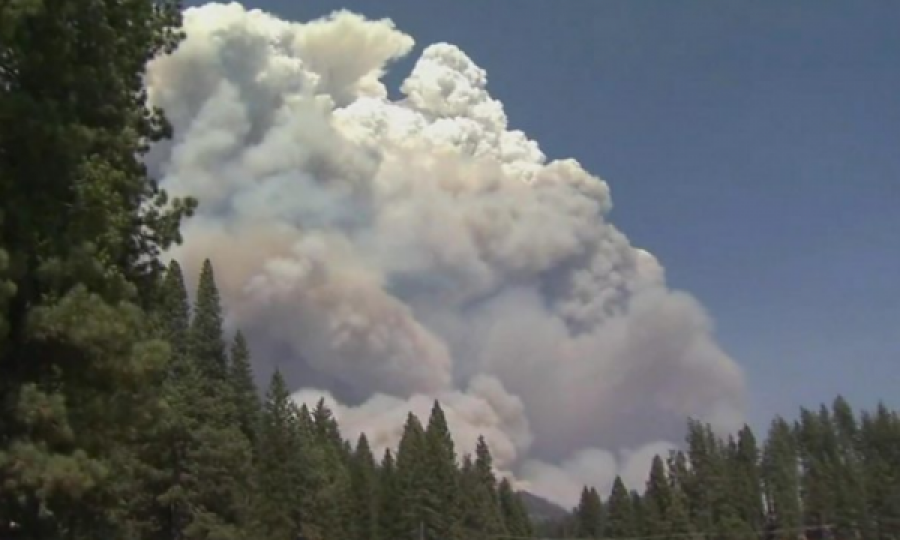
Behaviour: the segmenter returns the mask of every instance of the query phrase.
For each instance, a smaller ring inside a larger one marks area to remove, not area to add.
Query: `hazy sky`
[[[505,105],[512,128],[523,129],[551,157],[573,157],[610,183],[614,205],[612,220],[637,245],[653,252],[666,267],[670,285],[691,292],[707,307],[717,323],[719,342],[747,371],[752,402],[750,419],[757,425],[776,413],[793,414],[799,404],[814,406],[840,392],[862,407],[880,398],[900,406],[900,241],[900,64],[900,3],[893,1],[830,2],[730,1],[589,1],[509,0],[437,2],[414,0],[325,2],[309,0],[250,0],[243,5],[265,9],[287,19],[304,20],[344,7],[372,18],[388,17],[417,41],[414,53],[394,67],[386,82],[393,92],[425,45],[445,40],[458,46],[488,72],[489,91]]]

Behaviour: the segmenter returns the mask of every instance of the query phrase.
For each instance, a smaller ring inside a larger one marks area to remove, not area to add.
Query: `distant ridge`
[[[566,509],[542,497],[526,491],[517,492],[528,512],[532,520],[536,522],[553,520],[557,520],[566,517],[569,513]]]

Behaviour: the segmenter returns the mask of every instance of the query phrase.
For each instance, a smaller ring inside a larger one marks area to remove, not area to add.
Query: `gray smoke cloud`
[[[213,259],[230,327],[243,329],[251,338],[261,379],[279,365],[302,402],[326,397],[349,437],[366,430],[378,448],[396,445],[407,411],[426,417],[434,397],[443,400],[456,441],[468,452],[482,433],[494,449],[498,469],[529,490],[572,505],[584,483],[607,489],[617,473],[633,486],[643,483],[650,458],[681,439],[685,416],[700,417],[720,429],[732,429],[743,419],[743,372],[713,340],[711,319],[690,295],[667,288],[662,266],[649,252],[636,248],[606,217],[612,205],[607,184],[571,159],[550,161],[523,132],[509,129],[503,106],[487,92],[487,73],[453,44],[427,45],[400,89],[404,98],[391,101],[381,79],[389,63],[412,52],[415,41],[387,20],[371,20],[343,10],[311,23],[290,22],[234,4],[209,4],[185,11],[186,40],[174,54],[152,61],[147,74],[151,100],[166,111],[176,130],[175,140],[155,147],[148,162],[170,192],[200,197],[200,213],[185,226],[185,244],[171,253],[193,277],[205,257]]]

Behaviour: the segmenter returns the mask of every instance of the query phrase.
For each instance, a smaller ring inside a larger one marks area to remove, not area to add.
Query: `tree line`
[[[629,491],[618,477],[604,502],[596,490],[586,486],[570,518],[543,525],[545,535],[587,538],[632,538],[636,537],[725,539],[730,538],[754,538],[768,540],[824,539],[900,539],[900,415],[883,405],[856,415],[846,400],[838,396],[830,406],[823,405],[816,410],[803,408],[794,423],[777,416],[769,427],[765,441],[760,443],[749,426],[728,437],[717,437],[709,426],[693,420],[688,423],[684,449],[654,458],[643,491]]]
[[[446,539],[548,536],[629,538],[634,536],[719,537],[742,534],[795,539],[800,526],[854,538],[896,538],[900,513],[900,421],[884,407],[856,416],[842,399],[817,412],[803,411],[796,425],[777,418],[761,448],[748,427],[732,438],[718,439],[706,425],[690,422],[686,450],[654,459],[645,490],[629,492],[619,478],[605,501],[589,486],[570,517],[558,523],[533,523],[509,481],[495,477],[485,441],[459,455],[438,402],[426,422],[409,414],[398,449],[376,457],[364,435],[351,445],[323,401],[311,409],[296,404],[277,370],[263,394],[255,387],[248,344],[241,332],[226,337],[212,263],[204,263],[191,306],[179,263],[164,264],[160,255],[181,241],[180,224],[192,215],[198,201],[170,197],[147,172],[143,159],[151,145],[172,136],[162,111],[149,107],[143,77],[147,61],[177,47],[182,37],[179,2],[169,0],[12,0],[0,3],[0,538],[57,539],[238,540],[329,540]]]

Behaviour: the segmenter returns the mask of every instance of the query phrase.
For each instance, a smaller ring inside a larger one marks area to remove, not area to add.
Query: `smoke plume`
[[[147,76],[151,100],[167,112],[177,138],[153,149],[148,164],[171,192],[200,198],[199,214],[184,227],[185,244],[172,253],[193,277],[206,257],[214,263],[230,326],[249,335],[262,381],[278,366],[303,402],[326,397],[349,437],[366,430],[376,447],[393,446],[409,409],[426,418],[433,399],[441,399],[460,451],[472,451],[477,434],[484,434],[494,450],[497,467],[524,487],[570,505],[585,483],[606,490],[617,473],[634,486],[643,483],[650,457],[679,441],[687,415],[730,430],[742,419],[744,387],[741,369],[714,343],[710,318],[690,295],[667,288],[662,266],[606,219],[612,203],[607,184],[571,159],[550,161],[523,132],[509,129],[503,105],[488,93],[486,72],[457,47],[443,42],[426,46],[400,89],[403,99],[391,100],[381,78],[389,64],[414,50],[414,41],[387,20],[371,20],[343,10],[313,22],[294,23],[234,4],[211,4],[185,11],[186,40],[174,54],[152,61]]]

